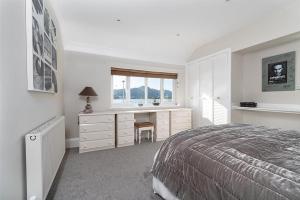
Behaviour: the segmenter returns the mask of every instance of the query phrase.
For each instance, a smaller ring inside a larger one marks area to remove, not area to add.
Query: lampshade
[[[78,94],[81,96],[97,96],[97,94],[92,87],[86,87]]]

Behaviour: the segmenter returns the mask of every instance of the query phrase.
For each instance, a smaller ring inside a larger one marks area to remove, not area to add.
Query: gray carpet
[[[161,142],[151,143],[148,142],[133,146],[101,151],[86,153],[82,154],[78,154],[78,149],[72,149],[67,151],[65,158],[61,166],[58,174],[50,191],[47,199],[62,200],[161,200],[161,198],[154,194],[152,188],[152,176],[149,171],[150,171],[153,161],[154,155],[162,143]]]

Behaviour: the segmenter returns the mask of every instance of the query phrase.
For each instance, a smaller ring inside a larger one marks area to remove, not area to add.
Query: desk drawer
[[[157,120],[167,120],[168,122],[169,118],[169,112],[167,111],[165,112],[157,112],[156,117],[157,115]]]
[[[182,127],[172,128],[171,131],[171,135],[173,135],[180,132],[185,131],[190,129],[190,127],[186,126],[187,127]]]
[[[134,136],[134,128],[131,128],[127,129],[119,129],[117,135],[119,136],[117,137],[130,136]]]
[[[86,141],[97,140],[110,139],[114,139],[115,136],[114,131],[103,131],[99,132],[100,131],[96,132],[92,132],[80,133],[80,141]]]
[[[164,132],[169,132],[170,128],[169,130],[169,127],[157,127],[156,130],[157,133]]]
[[[186,124],[190,123],[191,125],[191,118],[174,118],[176,119],[172,119],[172,123],[176,125],[177,124]]]
[[[98,115],[84,116],[80,116],[79,118],[80,124],[90,124],[99,123],[114,122],[115,118],[115,115],[113,114],[109,114],[105,115]]]
[[[160,129],[157,129],[156,131],[156,135],[157,139],[165,139],[169,137],[170,133],[169,132],[169,128],[164,128]]]
[[[176,118],[182,119],[183,118],[191,118],[191,111],[187,110],[188,111],[172,111],[171,114],[172,120]]]
[[[95,124],[84,124],[80,125],[79,130],[80,128],[80,133],[89,132],[107,131],[114,131],[114,125],[115,127],[114,123],[99,123]]]
[[[99,149],[99,150],[101,149],[114,148],[115,143],[113,139],[106,139],[104,140],[87,141],[80,142],[80,152],[90,151],[88,150],[90,149]]]
[[[181,121],[176,121],[176,123],[172,123],[172,127],[186,127],[186,126],[190,127],[191,125],[191,121],[187,121],[183,120]]]
[[[127,121],[134,121],[134,114],[117,114],[117,116],[118,122]]]
[[[169,125],[169,121],[163,120],[157,120],[156,126],[159,127],[168,127]]]
[[[118,132],[123,129],[133,129],[134,127],[134,121],[123,121],[119,122],[119,120],[117,124],[118,130]]]
[[[118,137],[117,144],[118,147],[127,146],[135,145],[134,144],[134,136],[132,135],[133,136]]]

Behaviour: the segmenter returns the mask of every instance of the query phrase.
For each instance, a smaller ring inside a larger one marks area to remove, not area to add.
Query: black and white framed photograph
[[[263,92],[274,91],[291,91],[295,90],[295,58],[296,52],[290,52],[288,53],[282,54],[270,57],[264,58],[263,57],[262,64],[262,90]]]
[[[26,3],[26,23],[27,45],[27,70],[28,90],[31,91],[42,92],[57,93],[58,84],[57,79],[58,72],[57,53],[56,41],[57,33],[56,27],[51,15],[44,0],[27,0]]]
[[[55,93],[59,92],[58,91],[58,87],[57,82],[56,73],[53,69],[52,71],[52,86],[53,88]]]
[[[50,16],[47,8],[45,8],[44,11],[44,24],[45,32],[49,37],[50,33]]]
[[[32,17],[32,43],[33,49],[37,55],[43,56],[43,32],[41,27],[39,23],[35,17]]]
[[[52,62],[52,46],[51,42],[46,34],[44,34],[44,57],[46,61],[48,61],[49,64],[53,63]]]
[[[271,63],[268,66],[268,85],[279,84],[287,83],[287,61],[281,61],[283,62]]]
[[[57,52],[54,46],[52,44],[52,67],[55,69],[57,69]]]
[[[44,77],[45,75],[44,82],[45,80],[44,86],[46,91],[53,91],[52,82],[52,71],[51,67],[47,64],[45,62],[45,70],[44,75],[45,73]]]
[[[35,55],[33,55],[33,85],[36,90],[44,90],[44,63],[41,58]]]
[[[50,29],[50,38],[53,44],[55,44],[56,40],[56,29],[55,24],[51,18]]]
[[[40,15],[44,14],[43,13],[43,1],[41,0],[32,0],[33,5],[33,9],[35,9],[36,13]]]

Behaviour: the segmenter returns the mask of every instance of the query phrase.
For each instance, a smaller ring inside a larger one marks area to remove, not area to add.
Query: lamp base
[[[84,110],[83,113],[93,113],[93,110],[91,104],[87,103],[87,105],[86,105]]]

